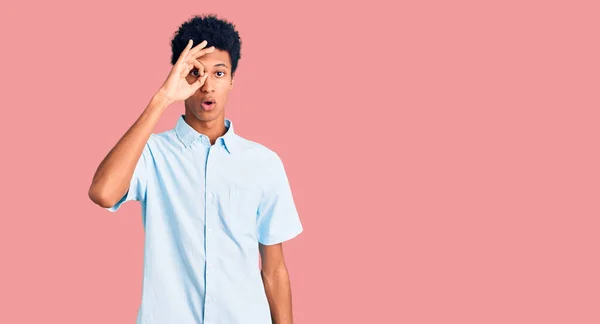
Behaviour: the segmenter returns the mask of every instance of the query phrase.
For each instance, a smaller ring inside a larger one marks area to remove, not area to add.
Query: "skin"
[[[210,138],[211,144],[214,144],[217,138],[225,134],[224,115],[229,93],[234,87],[234,77],[231,72],[231,62],[229,52],[217,49],[197,58],[197,63],[186,77],[186,81],[191,85],[204,78],[202,86],[188,98],[185,101],[185,121],[197,131],[206,135]],[[280,324],[292,324],[291,295],[289,276],[285,263],[282,244],[268,245],[259,244],[259,250],[261,254],[261,275],[269,304],[273,323]],[[207,112],[201,105],[208,98],[216,102],[215,107]]]
[[[233,89],[234,83],[234,79],[231,73],[231,60],[228,52],[223,50],[216,49],[211,52],[198,58],[199,67],[192,69],[185,79],[190,85],[204,77],[203,85],[198,90],[185,100],[185,119],[187,123],[199,132],[208,136],[213,145],[217,138],[225,134],[226,130],[224,123],[225,106],[227,104],[229,92]],[[211,110],[207,111],[202,107],[202,103],[209,99],[215,102],[215,107]]]
[[[88,192],[89,198],[100,207],[107,208],[114,206],[127,192],[135,167],[152,132],[165,110],[174,102],[185,101],[185,121],[197,131],[208,136],[213,145],[217,138],[225,134],[224,114],[229,92],[233,89],[234,79],[230,71],[231,64],[228,52],[208,47],[206,40],[192,48],[192,42],[190,41],[172,68],[163,84],[151,99],[147,106],[138,118],[105,157],[97,168]],[[285,265],[282,243],[267,246],[259,243],[261,258],[261,273],[274,324],[292,324],[291,290],[288,272]],[[202,109],[201,104],[208,96],[216,101],[216,107],[209,112]]]
[[[229,52],[216,49],[196,59],[201,64],[194,67],[186,77],[187,84],[193,84],[204,77],[205,80],[199,90],[185,100],[185,119],[187,123],[199,132],[208,136],[213,145],[217,138],[225,133],[224,118],[225,108],[229,93],[234,87],[234,78],[231,72],[231,62]],[[273,323],[280,324],[292,324],[291,297],[289,275],[285,264],[282,244],[268,245],[259,244],[259,250],[261,254],[261,275],[269,304]],[[201,105],[208,98],[216,102],[215,107],[207,112]]]
[[[292,306],[291,287],[288,270],[285,264],[283,249],[282,243],[271,245],[263,245],[259,243],[259,248],[262,260],[261,267],[261,274],[270,309],[273,324],[293,324],[292,311]]]

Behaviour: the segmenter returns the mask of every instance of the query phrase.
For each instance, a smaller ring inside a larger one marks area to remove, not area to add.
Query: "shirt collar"
[[[184,115],[180,115],[180,116],[175,127],[175,131],[179,139],[186,147],[190,147],[195,141],[200,140],[209,145],[209,140],[207,136],[198,132],[187,123],[184,118]],[[217,139],[216,144],[221,140],[229,153],[231,154],[235,149],[236,142],[237,138],[237,134],[235,134],[233,124],[231,120],[225,118],[224,122],[227,129],[226,133],[222,136]]]

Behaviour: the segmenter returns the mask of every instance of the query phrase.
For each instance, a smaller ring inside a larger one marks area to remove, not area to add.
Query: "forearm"
[[[270,273],[261,272],[261,274],[271,312],[272,322],[274,324],[293,324],[292,313],[292,309],[291,288],[288,271],[284,266],[280,270]]]
[[[89,189],[89,198],[97,204],[106,207],[111,207],[115,203],[127,192],[135,167],[154,128],[169,103],[167,99],[157,94],[151,100],[147,107],[136,121],[121,138],[99,165],[96,171]]]

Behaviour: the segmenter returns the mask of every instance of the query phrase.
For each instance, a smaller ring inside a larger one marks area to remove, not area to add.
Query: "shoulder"
[[[261,184],[263,188],[269,187],[280,179],[285,175],[285,168],[279,154],[272,148],[264,144],[241,137],[238,137],[238,142],[237,151],[236,160],[239,161],[239,168],[252,183]]]
[[[178,140],[176,133],[174,129],[170,129],[159,133],[152,133],[149,138],[147,142],[148,146],[152,149],[158,150],[159,149],[164,149],[170,147],[177,146]]]
[[[276,152],[271,148],[263,144],[243,137],[238,135],[237,140],[238,150],[244,154],[244,155],[262,163],[278,163],[281,159],[277,152]]]
[[[244,162],[244,167],[241,169],[251,168],[254,174],[248,177],[254,179],[256,183],[262,183],[264,190],[273,190],[281,187],[281,185],[285,183],[287,176],[283,161],[278,152],[271,148],[263,144],[243,138],[240,141],[238,148],[243,152],[240,156],[240,160]]]

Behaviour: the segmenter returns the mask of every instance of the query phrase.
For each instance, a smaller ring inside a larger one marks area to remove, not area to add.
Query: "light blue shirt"
[[[211,145],[208,137],[193,130],[181,114],[174,129],[151,135],[135,168],[128,192],[115,206],[106,209],[115,212],[127,200],[140,200],[145,235],[142,294],[136,324],[271,324],[271,316],[259,268],[259,243],[266,245],[276,244],[293,238],[303,230],[282,161],[276,153],[262,145],[235,134],[232,122],[225,118],[226,133]]]

